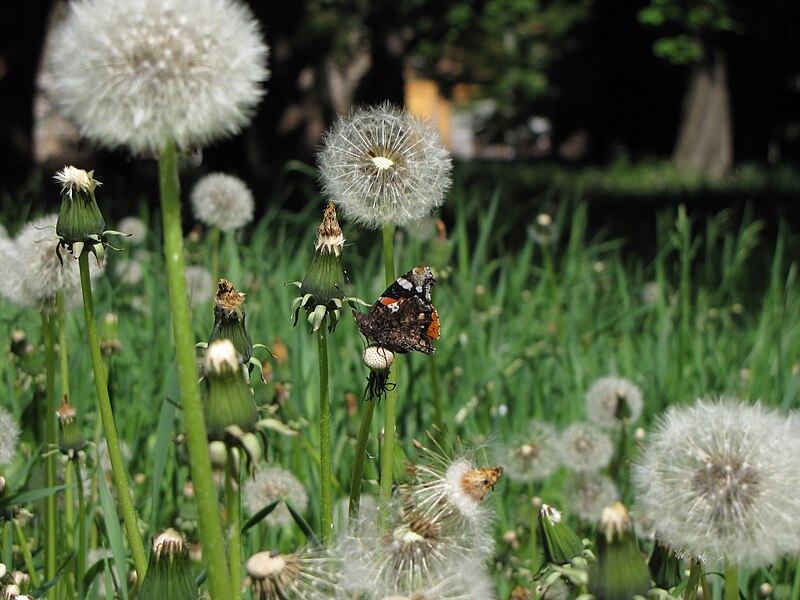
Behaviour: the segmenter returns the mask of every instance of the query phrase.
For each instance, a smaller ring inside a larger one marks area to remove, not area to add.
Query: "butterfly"
[[[355,320],[360,331],[364,336],[380,345],[398,353],[417,351],[430,355],[436,351],[430,341],[440,339],[440,326],[438,314],[431,301],[431,289],[436,281],[429,266],[417,266],[391,284],[367,313],[354,313]]]

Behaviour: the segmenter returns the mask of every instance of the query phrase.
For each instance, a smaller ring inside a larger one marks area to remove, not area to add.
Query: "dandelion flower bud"
[[[279,467],[268,467],[263,469],[245,483],[243,490],[244,501],[251,515],[256,513],[277,499],[285,498],[289,500],[297,511],[304,512],[308,504],[308,496],[302,484],[292,473]],[[278,526],[286,525],[293,521],[291,514],[284,504],[279,504],[273,511],[266,516],[267,525]]]
[[[227,339],[231,341],[245,364],[249,361],[253,352],[253,344],[246,328],[244,306],[245,294],[237,291],[231,282],[225,279],[220,279],[215,299],[214,314],[214,324],[210,339],[209,344],[218,339]]]
[[[657,587],[668,590],[676,586],[682,581],[683,575],[683,561],[678,558],[673,551],[668,548],[660,541],[656,540],[648,565],[651,577]]]
[[[329,317],[328,330],[333,331],[338,323],[342,306],[346,301],[344,293],[344,276],[341,264],[341,255],[345,240],[338,222],[334,203],[329,203],[325,211],[319,229],[311,264],[300,286],[300,295],[293,301],[292,310],[296,324],[300,309],[304,308],[308,314],[308,320],[312,327],[312,331],[317,331],[322,325],[326,318]]]
[[[195,217],[201,222],[210,227],[215,227],[223,231],[229,231],[239,229],[248,224],[253,218],[254,201],[252,192],[244,182],[237,177],[221,173],[212,173],[200,179],[193,189],[191,195],[191,202]]]
[[[100,243],[105,227],[105,222],[97,204],[94,191],[100,183],[93,179],[93,171],[88,172],[71,166],[66,166],[54,176],[55,181],[61,184],[61,204],[56,225],[56,232],[60,239],[60,243],[65,246],[75,257],[79,257],[85,244],[93,249],[96,244]]]
[[[193,578],[188,548],[182,536],[173,529],[168,529],[152,537],[152,549],[145,577],[139,591],[139,600],[154,600],[168,598],[172,600],[196,600],[198,596],[198,589]]]
[[[79,0],[69,5],[69,14],[54,33],[51,71],[53,78],[50,93],[65,115],[76,123],[83,135],[108,148],[126,147],[136,154],[156,154],[171,143],[186,149],[206,144],[225,136],[237,133],[249,120],[263,93],[261,83],[269,77],[265,64],[267,53],[258,25],[248,8],[238,0],[216,0],[205,2],[190,0],[132,0],[122,3],[112,0]]]
[[[61,437],[59,445],[60,451],[68,457],[73,458],[85,447],[86,443],[82,432],[76,420],[77,412],[75,408],[70,402],[68,396],[65,395],[59,408],[56,412],[57,417],[59,421],[61,432]]]
[[[20,429],[17,421],[10,412],[3,408],[0,408],[0,465],[10,463],[16,452],[20,434]]]
[[[563,522],[561,512],[554,507],[544,504],[540,510],[538,518],[539,530],[539,536],[542,541],[544,553],[547,562],[560,565],[567,564],[574,558],[580,555],[583,549],[582,541],[577,535],[567,524]]]
[[[641,390],[627,379],[614,377],[605,377],[594,382],[586,393],[585,397],[586,413],[591,422],[601,427],[609,429],[618,429],[636,422],[641,415],[643,403]]]
[[[258,419],[257,409],[251,389],[247,381],[241,357],[230,340],[214,340],[207,348],[204,360],[204,369],[207,391],[204,408],[209,440],[226,440],[228,427],[236,426],[244,432],[253,432]]]
[[[389,224],[402,226],[427,216],[443,203],[445,193],[450,188],[452,164],[449,154],[442,146],[436,131],[404,110],[385,104],[372,107],[355,109],[348,117],[340,117],[331,130],[325,134],[317,159],[325,194],[339,205],[344,216],[371,230]]]
[[[731,398],[716,400],[700,399],[692,406],[670,408],[654,431],[647,436],[649,441],[632,473],[637,490],[637,503],[645,514],[650,515],[658,538],[677,553],[700,561],[724,559],[733,566],[759,566],[772,563],[782,556],[800,551],[800,542],[797,535],[800,497],[796,492],[800,481],[800,440],[797,417],[788,417],[758,404],[748,405]]]
[[[645,595],[650,588],[650,574],[641,554],[633,531],[627,509],[621,503],[617,502],[605,508],[598,528],[595,548],[596,560],[590,567],[588,590],[597,597],[607,600],[627,600],[636,595]]]

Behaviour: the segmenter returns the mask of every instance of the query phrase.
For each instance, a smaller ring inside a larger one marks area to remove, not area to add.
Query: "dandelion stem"
[[[61,382],[61,389],[62,397],[69,397],[70,392],[69,379],[69,371],[66,336],[65,315],[64,301],[63,298],[63,293],[59,291],[56,296],[58,325],[59,347],[60,368]]]
[[[381,508],[380,514],[382,519],[388,514],[387,508],[391,498],[393,479],[393,464],[396,422],[397,385],[389,387],[384,402],[384,434],[381,461],[381,472],[379,504]],[[394,225],[385,223],[382,228],[385,275],[388,288],[395,281],[394,258]],[[397,360],[389,371],[387,377],[391,377],[393,370],[396,384],[398,371]]]
[[[702,574],[702,564],[697,561],[693,561],[690,569],[689,578],[688,578],[684,593],[684,600],[695,600],[697,595],[697,590],[700,578]]]
[[[86,523],[86,512],[83,482],[79,460],[76,458],[71,461],[73,466],[76,480],[76,492],[78,500],[78,546],[76,556],[76,578],[78,598],[83,598],[83,579],[86,568],[87,538]]]
[[[209,234],[211,249],[211,258],[212,262],[211,267],[212,295],[216,295],[220,270],[220,245],[221,231],[217,226],[210,229]]]
[[[725,600],[738,600],[739,596],[738,571],[738,566],[730,563],[726,563],[724,571],[725,585],[725,591],[724,596]]]
[[[56,362],[54,342],[54,319],[43,310],[41,314],[43,337],[45,349],[46,389],[45,408],[45,447],[48,451],[45,464],[45,481],[48,488],[56,486],[56,458],[52,451],[56,445],[56,408],[55,376]],[[50,493],[45,500],[45,577],[48,582],[55,578],[57,570],[57,522],[56,499],[55,494]]]
[[[376,401],[369,401],[362,404],[363,408],[359,432],[357,439],[351,484],[348,514],[352,522],[359,514],[361,489],[364,463],[366,458],[366,448],[369,437],[374,410]]]
[[[232,583],[232,599],[237,599],[241,597],[241,576],[242,568],[241,545],[241,470],[234,449],[229,448],[227,452],[228,473],[225,479],[225,494],[227,506],[228,530],[228,559]]]
[[[130,495],[130,488],[122,459],[119,442],[109,395],[96,325],[92,291],[89,271],[88,252],[83,252],[79,258],[79,262],[85,321],[95,383],[102,423],[112,470],[112,475],[117,495],[117,500],[125,527],[134,565],[139,581],[143,580],[147,566],[147,562],[143,544],[138,528],[138,521]]]
[[[159,159],[159,177],[163,226],[164,249],[172,315],[173,332],[179,378],[179,385],[187,435],[187,447],[198,509],[200,539],[206,560],[211,597],[221,599],[227,596],[231,587],[216,493],[213,479],[194,351],[194,340],[184,272],[184,255],[179,192],[179,182],[176,150],[174,144],[170,143],[161,151]]]
[[[328,542],[333,532],[332,478],[331,451],[331,416],[329,390],[328,352],[326,330],[327,323],[323,321],[317,333],[320,380],[320,471],[321,493],[321,536],[323,543]]]
[[[18,541],[26,566],[27,572],[30,577],[30,581],[33,588],[37,588],[39,585],[35,567],[33,561],[28,542],[24,533],[19,523],[16,519],[12,519]]]

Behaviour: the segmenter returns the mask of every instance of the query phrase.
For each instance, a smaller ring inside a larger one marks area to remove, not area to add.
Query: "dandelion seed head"
[[[146,241],[149,230],[148,225],[143,221],[137,217],[133,216],[129,216],[121,219],[117,226],[117,230],[129,235],[123,239],[129,244],[134,245],[141,245]]]
[[[253,194],[247,185],[237,177],[222,173],[212,173],[200,179],[193,189],[190,197],[195,217],[201,222],[210,227],[216,227],[223,231],[229,231],[239,229],[249,223],[253,217],[254,203]]]
[[[246,564],[248,583],[253,587],[253,600],[284,600],[288,598],[302,598],[306,600],[326,600],[336,596],[339,562],[330,555],[320,551],[300,550],[292,553],[282,554],[275,552],[260,552],[250,557]]]
[[[511,442],[498,448],[498,463],[503,466],[504,472],[509,478],[519,481],[535,481],[545,479],[554,473],[559,465],[557,442],[558,436],[556,429],[550,424],[537,420],[533,420],[525,431]]]
[[[613,503],[619,499],[619,492],[617,486],[609,477],[599,474],[582,474],[577,481],[573,483],[571,495],[572,501],[571,506],[577,516],[586,521],[594,522],[601,518],[604,508]]]
[[[299,513],[306,511],[308,503],[308,496],[303,486],[297,478],[289,471],[280,467],[266,467],[257,473],[253,478],[246,481],[243,490],[244,501],[251,515],[257,512],[275,500],[281,498],[287,498]],[[285,503],[279,503],[276,507],[265,519],[269,525],[278,526],[284,526],[294,521]]]
[[[443,148],[438,133],[424,122],[412,116],[406,111],[385,103],[377,106],[355,109],[346,117],[340,117],[331,130],[324,135],[321,149],[317,156],[324,192],[338,205],[344,217],[370,229],[377,229],[386,224],[405,225],[427,216],[443,203],[445,194],[450,187],[452,164],[449,153]]]
[[[590,386],[585,396],[585,404],[587,417],[594,424],[600,427],[610,429],[618,429],[636,422],[641,416],[643,405],[643,400],[641,390],[627,379],[614,377],[605,377],[597,380]]]
[[[70,4],[68,15],[53,34],[51,58],[52,85],[48,91],[65,115],[77,124],[83,135],[108,148],[126,147],[136,154],[156,154],[170,142],[187,149],[236,133],[248,123],[264,92],[262,84],[270,75],[265,63],[268,52],[256,21],[248,8],[238,0],[132,0],[122,3],[111,0],[78,0]]]
[[[613,453],[613,446],[608,435],[589,423],[577,422],[567,427],[562,433],[559,440],[560,452],[563,464],[573,471],[580,472],[593,472],[601,469],[608,465]]]
[[[10,301],[21,306],[32,306],[40,309],[54,310],[56,306],[56,295],[62,292],[66,308],[73,308],[81,303],[80,275],[78,262],[68,255],[62,255],[62,261],[55,252],[58,244],[55,227],[58,215],[53,214],[33,220],[23,227],[6,250],[10,253],[9,264],[15,265],[5,273],[6,280],[1,293]],[[90,269],[90,276],[94,277],[101,272],[95,261],[89,261]]]
[[[800,479],[800,440],[797,417],[788,417],[758,404],[748,405],[731,397],[717,400],[700,399],[691,407],[671,407],[649,437],[649,442],[633,472],[637,490],[637,502],[651,519],[657,538],[677,552],[702,561],[725,560],[735,565],[760,566],[774,562],[783,555],[800,550],[797,532],[800,527],[800,499],[796,492]]]
[[[192,306],[201,306],[211,301],[213,290],[212,288],[213,284],[211,273],[203,267],[194,265],[186,267],[185,272],[185,277],[189,299]]]
[[[17,421],[10,412],[3,408],[0,408],[0,465],[7,464],[11,462],[16,452],[20,434],[20,429]]]

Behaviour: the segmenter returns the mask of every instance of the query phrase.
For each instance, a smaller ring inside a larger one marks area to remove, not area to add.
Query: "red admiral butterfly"
[[[438,314],[431,301],[431,287],[436,283],[429,266],[417,266],[391,284],[367,313],[353,312],[359,331],[369,339],[397,353],[406,353],[410,351],[417,351],[432,355],[435,350],[430,341],[440,338],[440,327]]]

